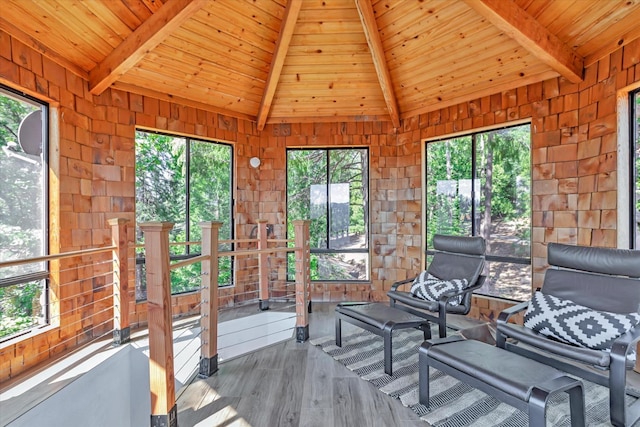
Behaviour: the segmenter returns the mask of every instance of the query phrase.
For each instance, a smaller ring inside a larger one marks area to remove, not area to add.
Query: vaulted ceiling
[[[86,80],[93,94],[99,94],[111,87],[189,105],[256,122],[260,130],[268,123],[385,120],[399,126],[400,120],[443,107],[559,76],[577,84],[583,79],[584,68],[640,37],[640,0],[107,0],[2,0],[1,29]]]

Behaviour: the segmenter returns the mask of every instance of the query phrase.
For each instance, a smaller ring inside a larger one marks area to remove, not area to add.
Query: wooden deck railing
[[[151,403],[151,425],[177,426],[177,408],[175,400],[174,363],[172,341],[172,331],[170,297],[170,270],[184,267],[201,261],[201,348],[199,376],[206,378],[218,370],[217,330],[218,326],[218,261],[220,256],[239,256],[253,254],[258,254],[259,284],[259,300],[261,309],[268,308],[268,288],[267,261],[269,255],[286,252],[295,251],[296,317],[296,339],[301,342],[308,339],[307,295],[310,281],[309,266],[309,221],[295,221],[295,248],[267,248],[267,221],[258,221],[258,249],[226,251],[218,251],[220,222],[204,222],[200,224],[202,231],[202,255],[170,264],[169,250],[169,231],[173,228],[173,223],[161,222],[142,223],[140,226],[145,235],[145,250],[147,282],[147,295],[149,318],[150,381]]]
[[[155,222],[139,224],[145,235],[144,243],[147,289],[147,314],[150,362],[151,425],[177,426],[177,417],[173,345],[172,303],[170,271],[199,262],[201,266],[200,311],[201,346],[198,376],[208,377],[218,370],[218,325],[219,295],[218,278],[220,257],[252,256],[258,259],[257,301],[261,309],[269,309],[269,258],[294,251],[295,262],[296,340],[301,341],[308,339],[308,322],[307,311],[309,279],[309,221],[295,221],[295,247],[269,247],[270,243],[281,243],[290,241],[267,239],[267,221],[258,221],[258,239],[223,241],[219,239],[220,222],[201,222],[202,241],[188,243],[201,245],[201,255],[171,263],[169,236],[173,223]],[[43,335],[26,345],[17,337],[14,344],[6,345],[0,351],[0,381],[8,379],[55,354],[59,354],[95,339],[102,339],[112,331],[114,344],[119,345],[130,341],[131,307],[136,307],[135,294],[129,284],[132,248],[141,246],[128,244],[127,219],[110,219],[112,245],[108,246],[41,257],[0,263],[0,268],[45,261],[63,264],[50,269],[52,311],[57,319]],[[228,251],[219,251],[220,243],[257,243],[257,248]],[[43,350],[40,342],[56,342],[51,337],[66,337],[55,352],[50,348]],[[19,347],[27,350],[21,357],[19,372],[12,372],[11,367]],[[96,283],[100,284],[100,299],[81,306],[77,303],[95,297]],[[28,350],[35,347],[40,353],[29,356]],[[88,323],[95,323],[95,333],[87,328]],[[99,313],[96,321],[86,320]],[[85,259],[87,264],[80,263],[78,259]],[[94,263],[99,255],[99,264]]]

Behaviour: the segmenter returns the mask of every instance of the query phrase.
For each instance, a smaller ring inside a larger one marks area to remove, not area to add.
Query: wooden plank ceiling
[[[1,29],[87,80],[93,94],[100,94],[109,86],[254,121],[261,130],[266,123],[386,120],[398,127],[400,120],[443,107],[558,76],[577,83],[582,80],[584,68],[640,36],[640,0],[181,0],[2,0]]]

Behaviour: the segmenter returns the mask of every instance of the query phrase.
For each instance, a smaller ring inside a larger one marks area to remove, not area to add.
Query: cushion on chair
[[[464,278],[458,279],[443,280],[432,275],[428,271],[424,271],[416,277],[411,287],[410,291],[415,297],[430,301],[438,301],[441,296],[446,293],[457,293],[467,288],[469,284],[468,280]],[[451,299],[447,302],[451,305],[460,305],[462,296],[458,296]]]
[[[640,322],[640,314],[636,313],[621,314],[599,311],[577,304],[572,301],[559,298],[540,292],[536,292],[530,302],[524,317],[524,326],[544,335],[566,343],[597,350],[610,350],[614,340],[632,328]]]

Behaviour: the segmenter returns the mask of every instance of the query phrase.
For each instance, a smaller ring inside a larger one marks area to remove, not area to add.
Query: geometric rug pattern
[[[418,403],[418,348],[423,343],[422,332],[410,329],[393,333],[393,376],[384,373],[383,345],[382,338],[367,331],[362,331],[342,337],[342,347],[336,347],[334,335],[311,340],[311,344],[318,346],[325,352],[362,378],[375,386],[382,392],[401,401],[404,406],[410,408],[423,420],[433,426],[444,427],[516,427],[528,425],[528,417],[525,413],[494,398],[433,368],[430,372],[430,410]],[[608,389],[583,380],[585,392],[585,405],[587,426],[600,427],[609,426]],[[570,426],[568,399],[565,392],[554,396],[547,405],[547,426]],[[629,403],[636,399],[629,395]]]

